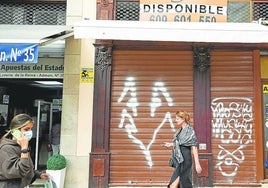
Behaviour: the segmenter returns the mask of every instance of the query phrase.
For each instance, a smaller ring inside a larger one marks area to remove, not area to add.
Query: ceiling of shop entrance
[[[18,80],[4,79],[6,80],[1,79],[0,82],[0,88],[4,88],[5,94],[13,96],[13,98],[22,98],[29,97],[35,99],[37,98],[42,99],[49,100],[49,101],[55,98],[62,98],[62,84],[55,85],[55,84],[52,85],[44,84],[36,82],[37,81],[45,81],[43,80]],[[62,80],[52,80],[57,82],[62,83]]]
[[[56,85],[47,85],[35,82],[38,81],[49,81],[47,80],[28,80],[4,79],[0,79],[0,95],[4,96],[5,95],[9,96],[9,108],[11,109],[18,108],[25,109],[32,106],[35,100],[53,101],[53,99],[61,99],[62,97],[62,84]],[[57,81],[62,83],[63,80],[48,80],[51,81]],[[2,100],[0,97],[0,101]]]

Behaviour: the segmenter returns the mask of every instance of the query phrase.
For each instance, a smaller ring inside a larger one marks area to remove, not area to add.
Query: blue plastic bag
[[[268,156],[265,161],[265,165],[264,163],[265,168],[268,168]]]

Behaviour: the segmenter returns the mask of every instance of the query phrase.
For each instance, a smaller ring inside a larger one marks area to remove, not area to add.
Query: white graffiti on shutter
[[[169,123],[171,128],[174,133],[175,131],[174,124],[173,124],[170,112],[166,112],[163,116],[163,120],[162,121],[153,132],[151,139],[148,145],[146,145],[139,139],[135,135],[138,131],[135,121],[134,117],[138,117],[138,108],[139,104],[136,91],[137,91],[136,85],[134,77],[127,77],[123,90],[118,100],[118,103],[121,103],[126,95],[130,92],[130,97],[126,103],[126,107],[122,109],[120,122],[118,126],[120,128],[125,127],[129,140],[130,139],[136,144],[137,144],[143,153],[149,167],[152,167],[153,165],[150,149],[156,138],[158,133],[165,123]],[[151,101],[148,105],[148,108],[150,108],[150,116],[153,117],[155,116],[156,109],[162,106],[161,94],[163,95],[167,102],[168,106],[174,106],[173,101],[163,82],[154,82],[152,89],[152,94]],[[132,109],[132,113],[127,111],[127,107]]]
[[[211,104],[212,114],[212,133],[215,138],[219,138],[222,143],[218,145],[219,151],[217,157],[218,162],[217,162],[216,166],[224,177],[232,177],[236,175],[240,164],[245,160],[245,156],[243,150],[246,146],[252,142],[252,124],[253,116],[252,105],[252,101],[250,98],[232,97],[220,97],[212,100]],[[231,145],[237,147],[232,152],[227,148]],[[225,167],[228,167],[228,171],[224,171]]]

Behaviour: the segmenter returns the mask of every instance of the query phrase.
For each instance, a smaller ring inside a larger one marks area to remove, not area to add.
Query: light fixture
[[[62,85],[62,83],[57,81],[34,81],[37,83],[45,85]]]

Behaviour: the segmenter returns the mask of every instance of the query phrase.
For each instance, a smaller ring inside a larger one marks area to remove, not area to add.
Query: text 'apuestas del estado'
[[[16,71],[27,71],[31,70],[36,71],[55,71],[62,70],[64,69],[63,65],[38,65],[34,64],[36,65],[0,65],[0,70],[5,70],[6,72],[15,70]]]

